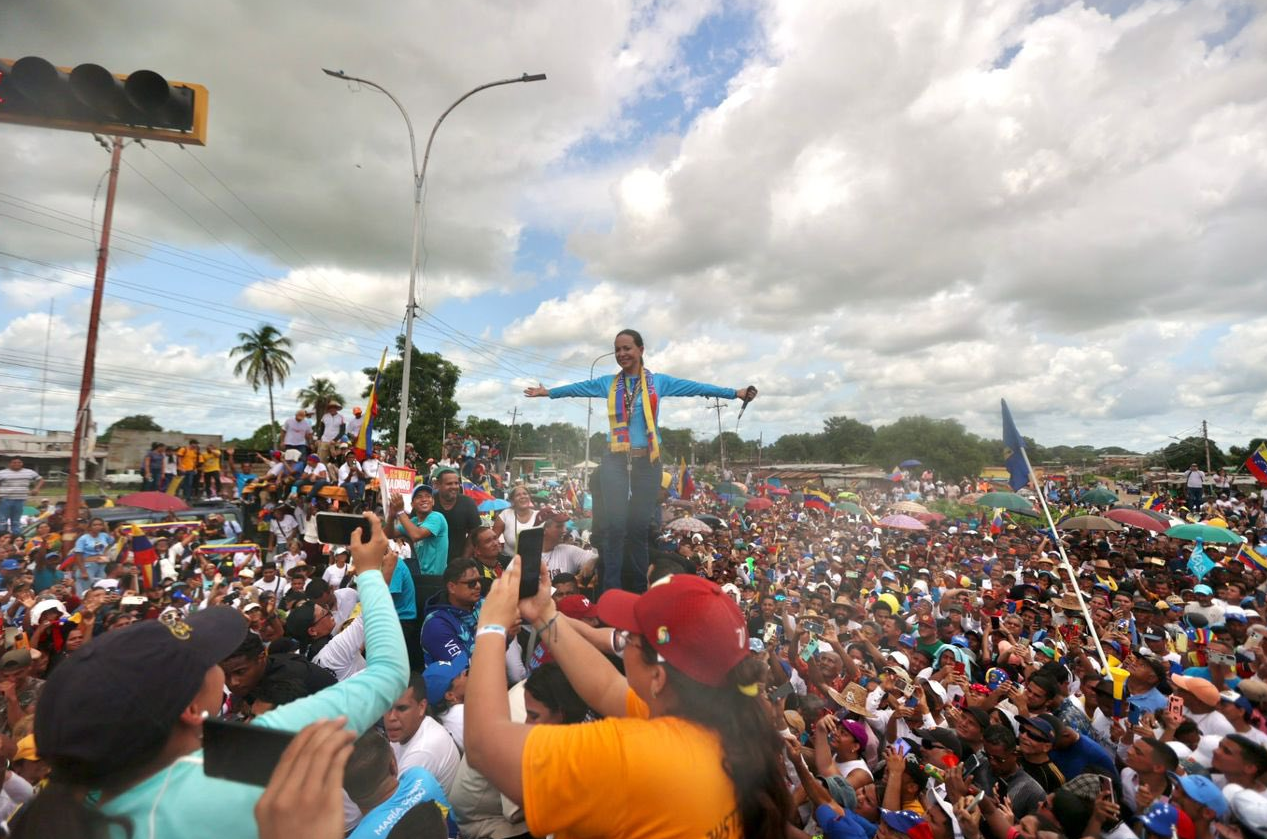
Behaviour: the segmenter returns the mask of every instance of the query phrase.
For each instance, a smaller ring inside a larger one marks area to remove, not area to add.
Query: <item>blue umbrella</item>
[[[900,463],[899,466],[901,468],[906,468],[918,466],[922,465],[921,461],[913,459],[909,459]]]
[[[512,507],[511,503],[505,500],[495,498],[483,502],[478,505],[479,512],[497,512]]]

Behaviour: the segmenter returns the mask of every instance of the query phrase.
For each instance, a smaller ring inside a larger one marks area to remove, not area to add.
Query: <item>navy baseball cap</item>
[[[466,654],[461,653],[451,661],[437,661],[427,666],[423,672],[423,676],[426,687],[427,700],[430,705],[435,705],[443,701],[445,693],[449,690],[454,680],[469,668],[469,659]]]
[[[122,629],[97,636],[59,664],[47,680],[41,695],[34,729],[41,757],[59,766],[70,767],[76,781],[96,781],[129,768],[169,736],[172,727],[203,685],[209,670],[234,651],[249,631],[245,617],[233,607],[215,606],[195,613],[185,620],[172,611],[164,619],[140,621]]]
[[[894,811],[881,808],[880,812],[882,821],[890,828],[913,839],[931,839],[931,828],[926,820],[918,814],[909,810]]]
[[[1030,735],[1030,736],[1048,743],[1054,742],[1055,734],[1053,727],[1048,721],[1040,717],[1027,717],[1023,716],[1018,718],[1019,725],[1026,731],[1022,732]]]

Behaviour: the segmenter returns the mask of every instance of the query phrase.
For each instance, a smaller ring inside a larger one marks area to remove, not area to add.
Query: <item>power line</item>
[[[457,337],[490,347],[497,351],[519,356],[530,362],[535,362],[561,369],[581,371],[585,366],[563,363],[548,355],[490,339],[472,336],[441,320],[428,310],[423,309],[424,314],[437,322],[443,331],[431,331],[432,337],[447,338],[457,343]],[[167,244],[155,239],[116,228],[111,235],[126,237],[153,248],[165,250],[175,257],[187,259],[257,280],[261,275],[252,268],[247,271],[206,255]],[[0,201],[7,203],[20,203],[22,210],[55,219],[63,223],[84,227],[91,227],[72,214],[7,193],[0,192]],[[357,311],[375,313],[394,319],[395,314],[387,310],[364,304],[354,304]],[[281,285],[295,280],[264,278],[269,282]],[[147,254],[139,254],[134,251],[125,251],[143,258],[153,258]],[[56,232],[71,236],[68,232],[45,227]],[[31,224],[36,224],[14,216],[8,217]],[[316,274],[316,269],[309,264],[304,266]],[[234,283],[248,288],[250,284]],[[331,308],[340,313],[345,310]],[[195,158],[205,169],[205,164]],[[310,301],[308,305],[318,305]],[[298,251],[287,243],[292,250]]]

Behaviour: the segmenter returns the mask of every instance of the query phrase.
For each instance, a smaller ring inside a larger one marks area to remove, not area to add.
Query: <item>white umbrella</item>
[[[673,531],[693,533],[712,533],[712,528],[704,522],[692,517],[687,516],[674,520],[668,524],[668,528]]]

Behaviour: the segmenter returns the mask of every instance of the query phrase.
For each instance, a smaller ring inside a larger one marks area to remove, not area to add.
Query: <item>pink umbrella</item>
[[[1116,508],[1108,511],[1104,514],[1105,518],[1124,524],[1156,533],[1160,533],[1168,529],[1168,525],[1161,522],[1141,510],[1122,508]]]
[[[753,497],[748,500],[744,506],[746,510],[755,511],[767,509],[773,506],[773,501],[767,498],[761,497]]]
[[[156,512],[181,511],[188,510],[189,506],[181,498],[154,491],[144,491],[123,496],[117,499],[116,503],[121,506],[131,506]]]
[[[771,486],[767,485],[766,490],[767,494],[777,496],[790,496],[791,491],[783,487]]]
[[[882,526],[894,529],[909,530],[927,530],[926,525],[917,519],[911,516],[900,514],[886,516],[880,519],[878,523]]]
[[[946,515],[932,511],[924,513],[917,513],[913,517],[926,524],[933,524],[946,520]]]

